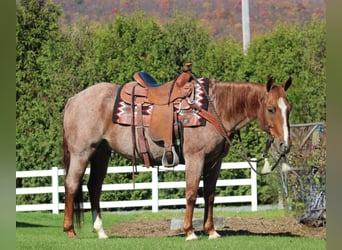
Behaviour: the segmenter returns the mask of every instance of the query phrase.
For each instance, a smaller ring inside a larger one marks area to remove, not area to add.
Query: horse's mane
[[[210,82],[211,95],[211,99],[215,104],[216,108],[221,119],[227,124],[231,127],[228,129],[238,129],[243,126],[247,123],[260,117],[260,108],[262,104],[262,100],[265,94],[266,89],[264,85],[255,83],[245,82],[222,82],[212,79]],[[259,118],[259,122],[262,127],[262,122]]]

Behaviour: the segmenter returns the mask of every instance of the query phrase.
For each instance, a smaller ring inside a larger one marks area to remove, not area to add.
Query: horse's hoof
[[[186,241],[195,240],[199,239],[198,238],[195,233],[192,233],[186,237]]]
[[[215,231],[213,231],[215,232],[209,235],[209,240],[216,239],[220,238],[222,236],[219,234]]]
[[[101,239],[108,239],[108,236],[103,232],[99,232],[98,234],[98,238]]]
[[[68,237],[68,238],[73,239],[77,239],[78,238],[75,232],[73,230],[68,232],[67,231]]]

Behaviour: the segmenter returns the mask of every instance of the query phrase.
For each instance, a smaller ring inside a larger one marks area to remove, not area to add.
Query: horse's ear
[[[271,89],[274,83],[274,81],[272,77],[273,76],[269,76],[266,86],[266,87],[268,93]]]
[[[288,79],[283,85],[285,91],[289,88],[292,82],[292,77],[289,77]]]

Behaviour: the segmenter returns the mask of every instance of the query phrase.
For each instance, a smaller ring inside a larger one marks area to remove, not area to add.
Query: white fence
[[[177,199],[159,199],[158,189],[179,188],[185,188],[185,181],[173,182],[158,182],[158,171],[185,171],[185,165],[179,165],[171,170],[166,169],[162,167],[156,168],[147,168],[140,166],[137,167],[138,172],[151,172],[153,181],[145,183],[136,183],[133,187],[133,183],[117,184],[103,184],[102,191],[132,190],[137,189],[152,189],[152,200],[136,200],[114,201],[106,201],[100,202],[101,208],[112,208],[135,207],[151,206],[153,212],[158,212],[159,206],[181,205],[185,206],[186,202],[185,198]],[[59,193],[65,192],[64,186],[59,186],[58,177],[64,174],[64,170],[53,166],[51,170],[16,171],[16,178],[44,177],[51,176],[52,180],[52,186],[41,187],[16,188],[16,195],[33,194],[52,193],[52,203],[48,204],[36,204],[16,205],[16,211],[35,211],[52,210],[53,214],[58,214],[60,210],[64,210],[64,203],[60,203],[59,198]],[[218,180],[217,187],[222,186],[238,186],[251,185],[251,195],[237,196],[215,196],[215,204],[222,203],[227,203],[250,202],[252,211],[257,211],[257,180],[256,173],[251,170],[251,177],[246,179]],[[234,163],[223,163],[221,169],[236,169],[251,168],[247,162],[238,162]],[[107,174],[129,173],[132,172],[132,167],[125,166],[123,167],[108,167]],[[195,204],[204,204],[204,197],[198,197]],[[90,209],[90,202],[84,202],[84,209]],[[86,185],[83,185],[83,191],[88,192]],[[87,168],[85,174],[89,174],[91,169]],[[256,169],[256,163],[252,162],[252,166]],[[200,181],[200,187],[203,187],[203,181]]]

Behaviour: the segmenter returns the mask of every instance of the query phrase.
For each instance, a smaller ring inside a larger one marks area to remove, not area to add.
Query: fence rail
[[[152,189],[152,198],[149,200],[136,200],[114,201],[103,201],[99,203],[102,208],[115,208],[151,206],[153,212],[158,212],[160,206],[181,205],[185,206],[186,202],[185,198],[179,199],[159,199],[159,189],[178,188],[185,188],[185,181],[173,182],[159,182],[157,174],[161,171],[170,171],[162,167],[156,168],[146,168],[139,165],[137,168],[138,172],[151,172],[152,178],[152,182],[135,183],[134,187],[132,183],[118,184],[103,184],[102,191],[132,190],[137,189]],[[51,186],[41,187],[32,187],[16,188],[16,195],[52,193],[52,203],[48,204],[34,204],[16,205],[16,211],[35,211],[52,210],[53,214],[58,214],[60,210],[64,210],[64,203],[60,203],[59,198],[59,193],[65,193],[64,186],[59,186],[59,182],[58,177],[64,174],[64,170],[54,167],[50,170],[16,171],[16,178],[48,177],[52,177]],[[247,185],[251,186],[251,195],[237,196],[216,196],[215,200],[215,204],[224,203],[251,202],[251,211],[257,211],[257,178],[255,172],[250,171],[250,178],[243,179],[221,180],[217,180],[217,187],[224,186],[243,186]],[[223,163],[221,169],[240,169],[251,168],[247,162],[237,162],[233,163]],[[112,174],[129,173],[133,170],[131,166],[124,166],[122,167],[108,167],[107,174]],[[185,171],[185,165],[177,165],[172,171]],[[204,204],[204,197],[198,197],[195,204]],[[84,209],[90,209],[90,202],[84,202]],[[88,190],[86,185],[83,185],[83,191],[87,192]],[[87,168],[85,174],[90,174],[90,168]],[[256,163],[252,162],[253,167],[256,168]],[[201,180],[200,187],[203,187],[203,183]]]

